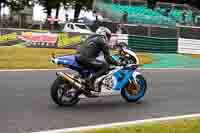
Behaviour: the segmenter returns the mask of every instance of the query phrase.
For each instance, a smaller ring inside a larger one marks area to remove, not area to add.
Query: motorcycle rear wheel
[[[64,80],[63,77],[59,76],[58,76],[56,80],[54,82],[51,87],[51,97],[55,104],[59,105],[60,106],[72,106],[76,104],[80,101],[79,95],[77,95],[78,91],[79,90],[74,89],[71,85]]]

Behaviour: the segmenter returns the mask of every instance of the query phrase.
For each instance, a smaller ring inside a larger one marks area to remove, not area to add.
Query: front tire
[[[58,76],[56,80],[54,82],[51,87],[51,97],[55,104],[59,105],[60,106],[72,106],[78,103],[80,100],[77,94],[79,92],[75,89],[73,89],[73,87],[62,78],[64,77]]]
[[[143,98],[146,92],[147,88],[147,84],[145,79],[142,75],[138,75],[137,77],[136,75],[136,80],[138,85],[139,85],[137,94],[133,94],[135,95],[129,93],[129,90],[128,92],[127,88],[130,83],[129,84],[128,83],[126,87],[121,90],[121,96],[128,102],[136,102]]]

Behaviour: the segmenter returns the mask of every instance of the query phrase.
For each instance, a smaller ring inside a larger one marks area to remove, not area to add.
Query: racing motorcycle
[[[128,102],[136,102],[142,99],[146,92],[147,88],[147,84],[146,80],[142,74],[138,71],[139,63],[138,58],[134,52],[126,48],[122,48],[118,54],[112,55],[112,59],[119,61],[124,65],[120,66],[111,66],[109,71],[99,78],[95,80],[94,85],[94,90],[90,92],[96,95],[88,95],[88,91],[85,90],[88,86],[85,80],[88,76],[95,73],[95,70],[87,70],[76,62],[76,55],[58,56],[52,55],[51,60],[54,64],[61,65],[67,68],[65,72],[59,71],[61,72],[56,72],[57,77],[51,87],[51,98],[57,105],[62,106],[71,106],[77,104],[80,100],[82,96],[90,98],[99,97],[104,92],[116,92],[120,93],[123,98]]]

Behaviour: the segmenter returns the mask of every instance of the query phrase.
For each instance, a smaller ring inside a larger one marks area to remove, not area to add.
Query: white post
[[[151,25],[149,25],[147,29],[148,30],[147,33],[150,38],[151,36]]]
[[[1,6],[2,8],[1,3],[0,1],[0,27],[2,23],[1,16],[1,11],[2,10]]]
[[[42,21],[40,21],[40,30],[42,30]]]
[[[92,10],[94,11],[96,3],[96,0],[93,1]]]

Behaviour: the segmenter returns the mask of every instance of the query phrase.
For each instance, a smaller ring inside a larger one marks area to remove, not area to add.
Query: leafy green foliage
[[[189,0],[191,1],[187,2],[193,6],[198,7],[196,8],[200,9],[200,0]]]
[[[157,0],[147,0],[147,7],[151,9],[154,9],[156,5]]]
[[[17,12],[24,9],[25,7],[29,7],[35,5],[33,4],[38,3],[44,7],[45,7],[46,12],[49,17],[51,13],[52,8],[57,10],[56,17],[58,17],[59,9],[61,5],[62,3],[62,5],[66,5],[67,3],[72,4],[76,5],[75,6],[76,13],[75,14],[76,18],[79,14],[80,10],[82,7],[83,6],[85,6],[89,8],[93,8],[92,7],[93,0],[0,0],[0,3],[2,3],[10,8],[13,12]]]
[[[34,0],[2,0],[1,2],[9,7],[12,11],[17,12],[24,9],[26,6],[29,7],[33,6],[34,4]]]
[[[78,14],[79,16],[80,10],[83,7],[81,6],[85,6],[91,8],[92,8],[92,6],[93,0],[38,0],[38,3],[43,6],[44,6],[48,16],[50,16],[51,12],[52,9],[56,9],[57,10],[56,17],[58,17],[59,8],[61,4],[66,5],[68,3],[72,5],[73,4],[75,4],[75,18],[77,18]]]

